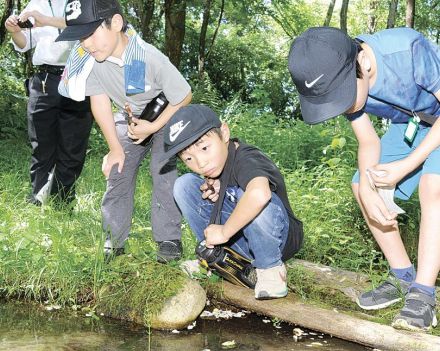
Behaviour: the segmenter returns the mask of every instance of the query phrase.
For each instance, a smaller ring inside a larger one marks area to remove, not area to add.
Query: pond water
[[[44,307],[13,302],[0,302],[0,350],[29,351],[105,351],[122,350],[139,351],[143,350],[172,351],[214,351],[227,349],[252,351],[256,350],[271,351],[299,351],[312,350],[355,351],[372,350],[362,346],[347,342],[325,335],[304,330],[304,334],[296,342],[293,337],[294,327],[265,317],[248,314],[242,318],[233,318],[228,320],[198,319],[194,328],[176,333],[153,331],[149,332],[143,327],[102,317],[98,320],[85,316],[85,312],[69,313],[62,310],[48,312]],[[296,333],[300,333],[297,328]]]

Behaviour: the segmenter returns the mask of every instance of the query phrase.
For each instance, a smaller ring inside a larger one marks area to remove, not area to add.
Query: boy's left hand
[[[406,175],[411,172],[411,170],[406,163],[404,159],[384,164],[379,164],[371,167],[370,175],[373,180],[376,187],[393,187]],[[374,174],[377,172],[379,174]]]
[[[129,138],[134,139],[133,143],[135,144],[139,144],[143,142],[148,137],[156,132],[153,123],[150,122],[145,120],[138,119],[134,117],[132,117],[132,123],[128,125],[128,131],[127,136],[128,134]]]
[[[229,240],[229,237],[226,237],[224,231],[224,225],[212,224],[211,224],[204,230],[204,234],[206,239],[206,247],[211,248],[215,245],[219,245],[225,243]]]

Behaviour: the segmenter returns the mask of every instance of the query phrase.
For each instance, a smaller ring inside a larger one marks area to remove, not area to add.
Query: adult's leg
[[[84,165],[89,137],[93,119],[90,110],[90,104],[89,100],[78,102],[60,96],[58,127],[58,141],[56,157],[55,182],[52,191],[53,194],[58,194],[61,200],[69,202],[74,199],[75,195],[74,183],[80,175]]]
[[[103,223],[103,229],[107,236],[107,240],[106,244],[113,248],[122,248],[126,239],[128,238],[131,226],[134,200],[134,194],[138,169],[140,164],[148,150],[145,146],[133,144],[133,142],[127,135],[127,122],[118,117],[116,124],[116,128],[119,140],[124,150],[125,155],[125,159],[122,171],[118,173],[117,164],[112,168],[107,183],[107,189],[104,195],[101,208]]]
[[[48,180],[48,176],[55,162],[56,153],[57,119],[58,112],[56,107],[58,103],[58,97],[42,91],[42,83],[46,78],[46,73],[37,73],[29,80],[29,99],[27,108],[28,124],[28,134],[32,150],[30,166],[30,174],[32,189],[32,196],[35,200],[35,197]]]

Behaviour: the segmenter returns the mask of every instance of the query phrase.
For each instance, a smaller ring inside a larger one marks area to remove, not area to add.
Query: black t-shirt
[[[236,151],[235,158],[228,186],[237,186],[245,190],[249,182],[256,177],[266,177],[269,181],[270,188],[281,200],[288,214],[289,220],[289,231],[287,240],[282,253],[282,260],[286,261],[292,257],[301,247],[303,239],[303,235],[302,222],[295,217],[289,202],[283,177],[277,167],[265,154],[255,147],[241,142],[236,138],[230,141],[240,144]]]

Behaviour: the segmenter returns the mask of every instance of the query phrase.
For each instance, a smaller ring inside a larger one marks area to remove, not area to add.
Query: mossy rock
[[[133,258],[122,256],[112,263],[113,274],[110,281],[101,287],[98,293],[98,302],[97,309],[105,315],[114,318],[131,321],[156,329],[177,329],[185,327],[196,319],[203,309],[206,303],[206,294],[204,290],[198,283],[187,278],[185,274],[176,268],[149,260],[142,262],[138,262]]]

